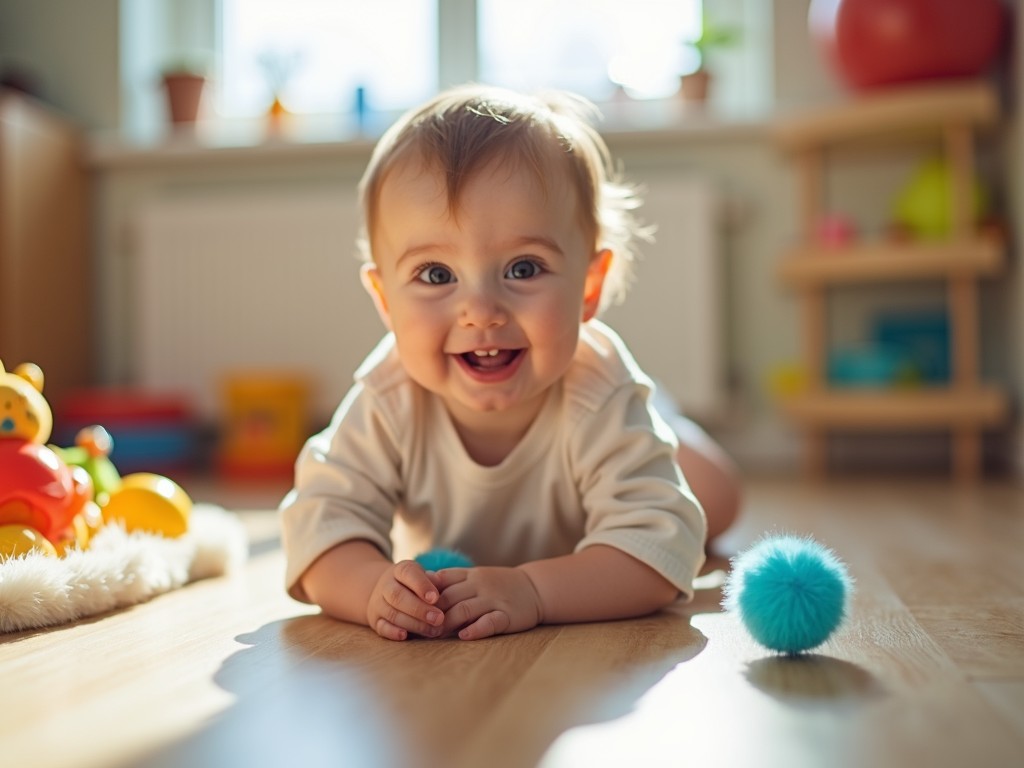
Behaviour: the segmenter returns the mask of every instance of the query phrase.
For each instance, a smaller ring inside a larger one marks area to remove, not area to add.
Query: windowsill
[[[361,128],[351,116],[289,116],[274,129],[263,117],[246,120],[205,120],[156,138],[138,139],[96,134],[89,143],[87,162],[91,169],[101,171],[120,169],[177,166],[196,164],[250,162],[261,160],[312,160],[324,158],[367,158],[380,134],[398,116],[390,114],[371,115]],[[618,147],[702,141],[758,140],[766,136],[769,120],[767,115],[727,115],[716,112],[713,108],[667,99],[662,101],[601,104],[604,120],[597,125],[612,148]]]

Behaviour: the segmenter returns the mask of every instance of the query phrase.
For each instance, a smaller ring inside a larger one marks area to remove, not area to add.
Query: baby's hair
[[[591,121],[598,116],[596,108],[584,98],[564,92],[547,92],[530,96],[490,86],[469,85],[447,90],[399,119],[379,140],[359,186],[364,225],[358,242],[363,260],[373,261],[370,234],[378,213],[377,206],[383,180],[402,158],[415,157],[445,173],[449,210],[456,214],[464,182],[491,161],[526,163],[544,182],[545,162],[554,150],[565,159],[573,190],[577,193],[584,227],[592,234],[595,250],[606,248],[614,253],[601,297],[601,309],[622,300],[631,279],[637,238],[649,239],[650,231],[639,224],[634,212],[641,202],[636,189],[621,180],[606,145]]]

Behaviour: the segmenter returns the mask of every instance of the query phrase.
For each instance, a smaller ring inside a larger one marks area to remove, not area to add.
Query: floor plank
[[[1024,681],[1014,680],[984,680],[976,683],[976,687],[1002,719],[1014,729],[1019,740],[1024,740]]]

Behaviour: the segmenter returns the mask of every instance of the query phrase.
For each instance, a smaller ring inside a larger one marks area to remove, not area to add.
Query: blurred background
[[[401,111],[449,85],[477,80],[524,89],[569,88],[596,102],[604,118],[598,125],[626,176],[646,189],[645,219],[658,228],[628,299],[608,314],[646,369],[751,472],[860,471],[1024,478],[1024,443],[1016,412],[1024,394],[1024,281],[1016,264],[1023,178],[1017,2],[940,0],[550,0],[0,0],[0,357],[7,367],[30,360],[44,367],[58,444],[70,444],[81,425],[103,423],[112,434],[121,471],[208,472],[236,481],[286,476],[303,438],[324,424],[382,329],[358,281],[356,186],[376,138]]]

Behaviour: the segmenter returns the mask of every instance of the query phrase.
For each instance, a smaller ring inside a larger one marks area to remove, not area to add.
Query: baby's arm
[[[603,545],[593,545],[571,555],[531,562],[515,568],[450,569],[437,573],[435,580],[442,591],[439,607],[446,611],[445,628],[451,631],[462,627],[458,637],[469,640],[528,629],[541,623],[567,623],[618,619],[646,615],[671,604],[679,595],[677,588],[647,565],[616,548]]]
[[[679,590],[650,566],[614,547],[603,545],[592,545],[574,554],[524,564],[519,568],[527,573],[541,597],[545,623],[565,623],[621,619],[647,615],[668,606],[679,597]]]
[[[418,564],[412,561],[392,563],[370,542],[363,540],[352,540],[333,547],[316,560],[302,577],[302,586],[310,600],[319,605],[326,614],[338,619],[367,625],[383,637],[392,640],[405,640],[410,632],[427,636],[439,636],[443,630],[444,614],[434,605],[439,599],[438,590]]]

